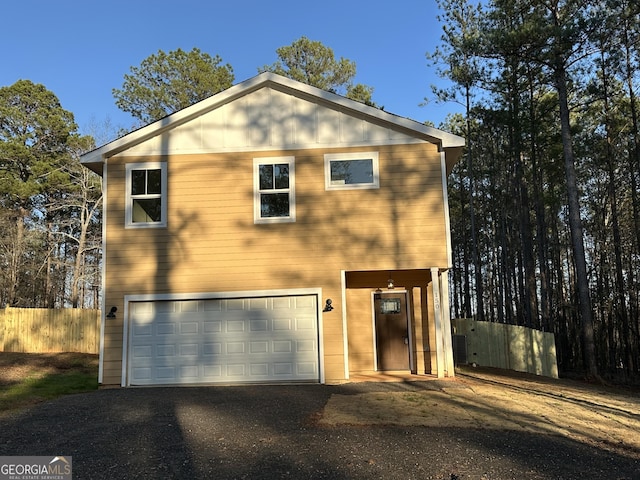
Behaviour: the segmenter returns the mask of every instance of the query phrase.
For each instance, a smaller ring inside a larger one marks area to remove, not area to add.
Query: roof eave
[[[440,149],[456,148],[465,146],[464,138],[425,125],[413,120],[386,112],[382,110],[312,86],[269,72],[264,72],[210,97],[130,133],[81,156],[81,163],[97,173],[102,173],[102,165],[106,159],[162,133],[163,131],[173,128],[262,87],[268,86],[300,96],[306,96],[339,105],[346,109],[366,117],[374,118],[384,123],[390,123],[409,131],[414,135],[437,144]]]

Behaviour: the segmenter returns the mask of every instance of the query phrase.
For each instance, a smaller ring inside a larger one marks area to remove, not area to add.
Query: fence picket
[[[42,353],[75,352],[97,354],[99,350],[99,338],[101,311],[92,309],[54,309],[20,308],[7,307],[0,310],[0,351],[7,352]]]

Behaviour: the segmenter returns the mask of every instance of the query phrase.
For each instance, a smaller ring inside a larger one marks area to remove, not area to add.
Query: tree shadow
[[[350,395],[375,392],[422,392],[427,381],[414,384],[281,385],[116,389],[71,396],[44,404],[14,418],[0,419],[0,444],[3,455],[27,451],[32,455],[49,455],[53,451],[72,456],[76,478],[194,478],[422,478],[470,480],[480,478],[631,478],[640,466],[638,452],[613,452],[592,444],[537,432],[482,429],[471,426],[460,428],[381,425],[357,426],[352,425],[318,426],[315,421],[332,395]]]

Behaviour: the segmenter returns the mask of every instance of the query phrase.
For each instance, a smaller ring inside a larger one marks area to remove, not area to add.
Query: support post
[[[452,336],[452,330],[449,303],[449,294],[448,271],[443,271],[441,274],[441,287],[442,293],[441,297],[442,313],[443,335],[445,355],[445,364],[446,376],[451,377],[455,377],[455,367],[453,355]]]
[[[434,316],[436,343],[436,364],[437,377],[441,378],[445,376],[445,359],[443,331],[440,296],[440,285],[439,268],[431,268],[431,282],[433,294],[434,308]]]

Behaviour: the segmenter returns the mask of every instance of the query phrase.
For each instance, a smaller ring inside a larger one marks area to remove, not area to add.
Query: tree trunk
[[[564,61],[559,54],[554,66],[555,86],[557,90],[560,110],[560,119],[569,214],[569,223],[574,260],[577,292],[579,301],[579,308],[581,323],[583,352],[585,367],[588,375],[594,378],[598,377],[594,339],[593,320],[588,280],[582,223],[580,211],[579,196],[570,128],[570,116],[568,104],[567,79]]]
[[[482,271],[479,259],[476,230],[475,208],[474,204],[475,186],[473,167],[473,144],[471,136],[470,104],[471,94],[469,86],[465,86],[466,110],[467,158],[468,173],[469,177],[469,205],[472,255],[472,259],[474,267],[476,294],[476,319],[480,321],[484,320],[484,299]]]
[[[529,93],[529,106],[530,156],[532,175],[534,205],[536,224],[536,236],[538,264],[540,271],[540,300],[541,326],[544,331],[555,332],[555,327],[551,311],[550,294],[551,289],[549,269],[547,258],[547,229],[543,199],[543,182],[538,161],[537,128],[537,118],[535,106],[534,76],[530,65],[527,70]]]
[[[604,115],[606,139],[606,160],[608,180],[608,197],[611,214],[611,225],[613,237],[614,262],[615,268],[615,285],[613,295],[614,300],[613,307],[613,317],[620,320],[621,325],[616,326],[621,329],[622,348],[624,352],[624,370],[628,373],[633,372],[635,368],[631,350],[631,344],[629,323],[626,300],[621,246],[622,242],[620,230],[614,160],[614,155],[611,136],[608,78],[605,69],[604,53],[601,52],[604,106]]]
[[[24,248],[24,218],[26,215],[25,209],[19,208],[19,214],[15,218],[16,231],[15,236],[15,241],[11,253],[11,264],[9,270],[9,280],[7,297],[11,306],[18,306],[17,290],[18,292],[18,281]]]
[[[636,18],[633,14],[625,15],[625,20],[622,25],[625,65],[625,81],[629,100],[632,125],[631,138],[629,148],[629,173],[631,181],[630,187],[632,201],[633,223],[635,235],[632,236],[631,257],[636,256],[640,253],[640,199],[638,195],[638,187],[635,175],[640,174],[640,140],[637,101],[634,85],[634,76],[636,72],[633,65],[632,41],[629,37],[630,21]],[[631,288],[629,293],[630,299],[630,330],[627,334],[628,340],[632,347],[632,358],[638,358],[640,349],[640,316],[638,306],[638,290],[635,286],[635,267],[630,259],[631,264],[627,270],[628,284]],[[635,364],[636,372],[640,370],[640,365]]]
[[[79,285],[82,279],[82,269],[84,261],[84,254],[86,245],[87,229],[88,226],[85,220],[85,210],[83,207],[81,215],[81,231],[78,240],[77,250],[74,261],[73,272],[71,296],[71,303],[73,308],[78,308],[80,302],[79,291],[80,293]]]

